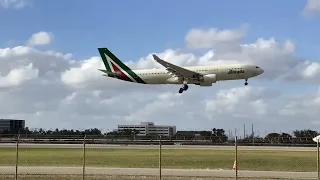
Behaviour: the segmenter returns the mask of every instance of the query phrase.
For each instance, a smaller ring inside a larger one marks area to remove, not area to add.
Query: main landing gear
[[[247,86],[248,84],[247,80],[248,82],[248,79],[245,79],[245,81],[244,85]]]
[[[183,91],[187,91],[188,87],[187,83],[186,85],[185,83],[179,90],[180,95]]]
[[[183,91],[187,91],[188,87],[187,82],[188,84],[188,80],[184,79],[183,84],[183,85],[179,90],[180,95]]]

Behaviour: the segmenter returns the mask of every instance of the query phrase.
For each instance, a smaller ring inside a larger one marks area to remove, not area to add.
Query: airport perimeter
[[[130,179],[198,179],[283,179],[318,179],[319,152],[318,147],[283,147],[261,146],[238,146],[236,142],[233,146],[224,146],[214,145],[210,146],[192,145],[163,145],[161,140],[151,145],[123,145],[101,144],[86,144],[85,140],[81,143],[65,144],[57,143],[53,144],[43,143],[42,144],[21,142],[18,140],[15,142],[0,143],[0,179],[21,179],[25,180],[30,179]]]

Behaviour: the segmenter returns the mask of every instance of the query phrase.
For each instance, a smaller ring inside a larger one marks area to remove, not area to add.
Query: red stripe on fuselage
[[[111,65],[112,65],[113,69],[115,72],[119,72],[120,73],[120,77],[118,77],[122,80],[128,81],[132,82],[132,80],[118,68],[114,63],[110,61]]]

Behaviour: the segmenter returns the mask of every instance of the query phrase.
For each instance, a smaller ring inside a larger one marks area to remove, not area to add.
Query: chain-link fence
[[[226,141],[218,137],[191,139],[187,137],[177,140],[159,136],[152,139],[145,139],[141,137],[129,138],[119,137],[110,139],[106,137],[86,136],[68,136],[50,137],[46,136],[28,137],[17,135],[10,135],[6,137],[2,135],[0,139],[0,179],[30,180],[35,179],[87,179],[124,179],[173,179],[190,179],[194,178],[201,179],[266,179],[319,179],[319,143],[293,143],[271,146],[276,140],[271,140],[269,144],[256,141],[250,146],[237,138]],[[207,141],[212,142],[208,146]]]

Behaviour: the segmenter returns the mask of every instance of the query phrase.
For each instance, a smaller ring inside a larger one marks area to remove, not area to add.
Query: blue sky
[[[160,52],[167,48],[176,48],[184,46],[184,37],[190,28],[212,27],[225,28],[237,28],[245,23],[249,25],[246,42],[251,42],[260,37],[274,37],[278,40],[292,39],[296,44],[298,56],[315,59],[320,49],[318,44],[320,37],[316,35],[320,30],[320,19],[316,17],[307,19],[302,16],[301,12],[306,2],[289,0],[277,1],[251,1],[247,0],[241,1],[233,1],[229,0],[221,1],[206,0],[198,1],[184,1],[180,0],[172,1],[167,0],[157,1],[129,1],[125,0],[109,1],[102,0],[90,1],[79,0],[59,1],[40,1],[32,0],[32,7],[17,10],[5,9],[0,9],[0,19],[1,23],[0,34],[1,46],[5,46],[8,42],[12,42],[16,45],[23,43],[32,34],[41,30],[53,32],[55,36],[55,41],[51,48],[62,52],[73,53],[77,59],[83,59],[97,54],[96,47],[107,46],[117,54],[121,54],[121,58],[125,60],[135,60],[151,52]]]
[[[296,46],[296,55],[303,60],[319,61],[320,43],[320,13],[309,17],[303,16],[302,11],[306,4],[305,0],[300,1],[286,0],[253,1],[245,0],[240,1],[228,0],[221,1],[207,0],[198,1],[192,0],[158,1],[142,0],[138,1],[120,0],[109,1],[103,0],[88,1],[82,0],[54,1],[38,0],[28,0],[33,5],[21,9],[7,8],[0,8],[0,49],[7,47],[13,47],[25,44],[32,34],[42,31],[50,32],[54,35],[53,42],[49,46],[37,47],[41,50],[45,49],[65,53],[72,53],[75,60],[84,60],[98,55],[97,47],[107,47],[123,61],[137,60],[153,52],[160,53],[167,49],[185,48],[185,36],[191,28],[202,28],[237,29],[246,24],[246,36],[243,43],[252,43],[261,37],[266,39],[273,38],[280,43],[290,39]],[[187,128],[195,127],[200,128],[211,126],[212,121],[222,127],[242,127],[241,123],[251,123],[246,120],[234,118],[231,113],[222,114],[220,118],[208,119],[203,117],[202,124],[196,121],[182,122],[178,119],[188,119],[184,113],[179,113],[194,108],[194,114],[204,114],[203,101],[210,99],[216,100],[219,108],[224,103],[217,100],[216,95],[221,89],[244,88],[243,81],[218,84],[206,89],[194,87],[188,90],[191,95],[187,95],[180,99],[184,102],[193,102],[187,106],[180,106],[176,104],[168,110],[161,103],[176,103],[162,100],[158,98],[161,94],[174,100],[178,87],[166,86],[168,91],[159,87],[156,92],[150,93],[152,97],[140,104],[137,111],[130,111],[131,105],[126,108],[122,108],[112,120],[109,114],[114,112],[110,109],[98,105],[95,100],[90,106],[81,99],[92,98],[89,92],[91,87],[77,90],[71,89],[79,94],[68,112],[65,106],[53,103],[65,100],[63,98],[71,96],[69,86],[74,82],[82,78],[84,83],[91,83],[107,97],[115,96],[119,99],[132,98],[130,93],[124,88],[118,88],[115,94],[111,94],[113,87],[111,82],[101,83],[101,79],[95,79],[94,75],[97,71],[97,67],[87,65],[92,69],[82,69],[73,65],[66,65],[64,60],[58,59],[61,68],[56,77],[60,79],[63,73],[68,81],[64,81],[65,87],[55,83],[57,90],[49,96],[42,99],[35,96],[42,93],[41,85],[37,88],[31,87],[41,92],[26,95],[28,85],[23,86],[26,90],[19,96],[8,91],[2,97],[10,98],[14,108],[4,113],[0,112],[0,116],[9,115],[12,111],[19,112],[19,106],[24,107],[35,102],[48,108],[53,112],[39,112],[42,108],[34,108],[22,116],[29,119],[30,126],[39,127],[44,120],[38,114],[43,114],[47,121],[47,127],[59,126],[63,127],[76,125],[83,127],[103,124],[104,128],[113,128],[119,123],[127,123],[119,120],[128,117],[149,117],[146,111],[149,109],[156,121],[165,124],[176,124],[180,127]],[[253,85],[253,89],[244,92],[253,93],[259,91],[258,87],[264,87],[270,91],[277,91],[285,95],[313,95],[318,91],[319,82],[308,83],[285,81],[272,81],[256,78],[249,81],[249,86]],[[271,100],[260,91],[255,100],[262,100],[261,108],[266,103],[270,108],[264,117],[275,116],[275,124],[268,125],[269,121],[259,122],[260,130],[273,128],[281,122],[278,129],[284,128],[293,118],[289,116],[285,117],[276,113],[277,107],[272,107],[277,103],[285,105],[290,104],[289,100],[285,98]],[[47,70],[51,68],[35,53],[25,58],[26,62],[34,63],[34,69]],[[7,68],[7,72],[19,64],[22,57],[16,55],[3,58],[3,69]],[[268,56],[267,60],[258,62],[269,66],[270,72],[277,68],[278,62],[273,56]],[[306,123],[300,121],[297,115],[295,125],[291,122],[292,128],[303,126],[310,126],[318,119],[310,116]],[[247,113],[248,104],[253,97],[248,96],[246,100],[234,105],[235,109],[243,107],[243,112]],[[313,103],[311,99],[304,108],[304,115],[312,114],[309,105]],[[89,122],[81,115],[82,111],[94,114]],[[166,113],[177,121],[172,122],[169,118],[159,117]],[[207,97],[191,99],[199,94]],[[231,117],[230,125],[224,122]],[[260,58],[264,59],[264,53],[260,52]],[[139,88],[131,91],[138,91],[144,95]],[[301,70],[307,66],[298,65]],[[75,71],[67,74],[72,67]],[[150,106],[155,107],[154,111],[150,110]],[[208,49],[198,51],[205,53]],[[106,116],[110,122],[105,123]],[[298,72],[296,77],[302,77]],[[299,111],[301,106],[295,106]],[[54,58],[50,54],[47,58]],[[284,69],[281,73],[288,72]],[[104,117],[100,119],[95,117]]]

